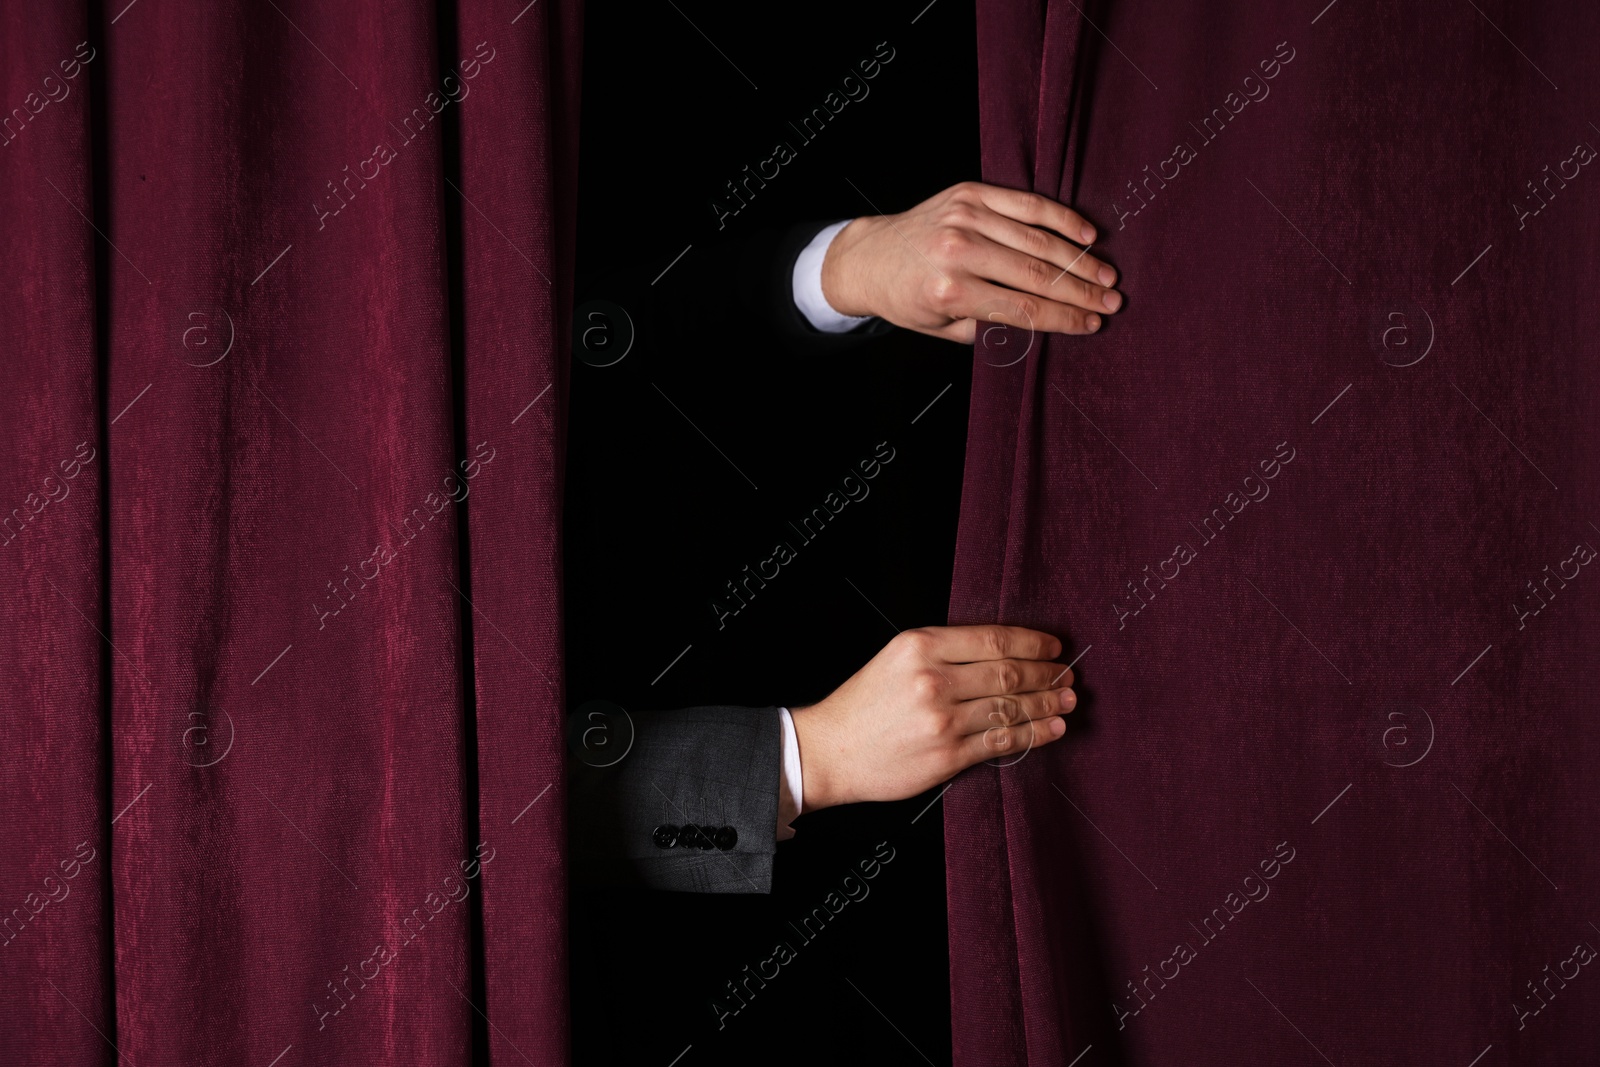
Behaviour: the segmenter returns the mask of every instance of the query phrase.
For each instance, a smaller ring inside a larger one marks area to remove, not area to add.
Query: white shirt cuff
[[[825,227],[814,237],[797,258],[792,277],[793,298],[797,308],[812,327],[820,332],[832,334],[848,332],[869,321],[873,316],[856,317],[841,314],[829,305],[824,295],[822,285],[822,271],[824,258],[833,239],[851,220],[846,220]]]
[[[803,790],[799,746],[791,714],[788,708],[780,708],[781,726],[781,774],[779,786],[778,823],[776,830],[776,839],[782,841],[792,838],[795,832],[789,824],[801,813],[803,801]]]

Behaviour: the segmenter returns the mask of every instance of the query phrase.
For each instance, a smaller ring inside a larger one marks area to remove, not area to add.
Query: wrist
[[[855,253],[875,219],[869,217],[861,217],[850,221],[830,242],[823,259],[820,281],[824,298],[829,306],[840,315],[855,317],[871,316],[876,313],[860,290]]]
[[[790,709],[798,746],[804,782],[801,811],[805,813],[850,802],[842,787],[839,757],[845,750],[833,737],[827,721],[827,710],[822,703],[807,707]]]

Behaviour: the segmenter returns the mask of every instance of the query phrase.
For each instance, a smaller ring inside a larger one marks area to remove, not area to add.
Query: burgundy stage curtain
[[[580,6],[574,1],[419,4],[114,0],[106,4],[6,5],[0,16],[0,360],[0,592],[0,700],[0,1062],[8,1064],[466,1064],[484,1041],[495,1063],[567,1061],[559,518],[575,168]]]
[[[1599,778],[1600,547],[1600,168],[1600,98],[1591,75],[1600,19],[1594,5],[1438,0],[1381,9],[1324,0],[1246,4],[979,0],[984,178],[1076,204],[1100,227],[1099,253],[1121,268],[1128,307],[1090,339],[988,329],[977,353],[952,622],[1005,621],[1063,634],[1083,697],[1066,740],[1005,767],[981,766],[950,789],[945,808],[957,1065],[1570,1064],[1600,1062],[1600,928]]]

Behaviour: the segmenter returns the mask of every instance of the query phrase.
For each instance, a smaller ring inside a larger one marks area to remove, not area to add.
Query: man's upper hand
[[[901,326],[944,338],[972,344],[979,320],[1051,332],[1085,334],[1099,330],[1102,314],[1116,312],[1122,305],[1115,269],[1088,254],[1096,230],[1076,212],[1044,196],[966,181],[941,192],[902,214],[856,218],[832,240],[822,266],[822,288],[828,304],[843,315],[877,315]]]

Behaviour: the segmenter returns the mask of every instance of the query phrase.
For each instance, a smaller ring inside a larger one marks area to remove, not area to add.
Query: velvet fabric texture
[[[578,3],[327,4],[282,0],[256,5],[124,1],[6,6],[0,16],[0,260],[4,388],[0,388],[0,649],[0,812],[0,1062],[14,1064],[466,1063],[486,1049],[497,1063],[566,1061],[567,1025],[559,525],[578,90]]]
[[[1378,10],[1344,2],[1238,4],[979,0],[984,179],[1073,203],[1100,227],[1095,251],[1120,268],[1127,306],[1094,337],[1045,336],[999,327],[979,331],[952,622],[1006,621],[1063,635],[1082,699],[1062,743],[973,769],[945,797],[955,1056],[958,1065],[1567,1064],[1600,1062],[1596,823],[1597,679],[1600,266],[1600,104],[1590,75],[1600,16],[1593,4],[1430,1]]]

